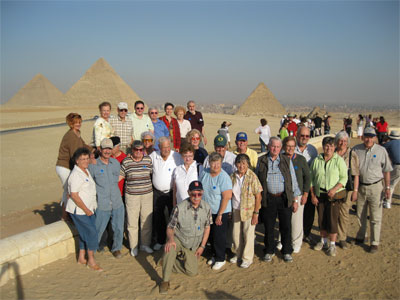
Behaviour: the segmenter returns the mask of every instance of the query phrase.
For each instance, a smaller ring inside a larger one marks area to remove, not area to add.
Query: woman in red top
[[[383,137],[388,134],[388,124],[385,120],[383,116],[380,116],[380,120],[376,125],[376,129],[378,137],[379,144],[382,144]]]
[[[180,152],[179,151],[181,140],[180,130],[179,125],[177,121],[172,115],[174,107],[175,106],[171,103],[167,102],[164,106],[165,114],[164,116],[159,118],[161,120],[165,123],[170,133],[171,141],[173,144],[174,148],[176,152]]]

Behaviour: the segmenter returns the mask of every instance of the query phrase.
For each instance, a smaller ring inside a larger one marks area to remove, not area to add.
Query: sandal
[[[87,263],[87,268],[88,268],[94,271],[98,272],[102,272],[104,270],[99,266],[97,264],[92,266],[88,264]]]

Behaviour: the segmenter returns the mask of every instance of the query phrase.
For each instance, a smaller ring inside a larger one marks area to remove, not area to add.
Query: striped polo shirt
[[[148,156],[144,156],[142,160],[138,162],[134,161],[131,157],[127,157],[122,161],[120,171],[120,175],[125,178],[126,187],[125,192],[130,195],[141,195],[153,192],[151,177],[152,171],[152,159]]]

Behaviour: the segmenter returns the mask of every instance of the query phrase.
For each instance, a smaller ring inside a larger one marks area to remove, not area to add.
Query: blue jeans
[[[259,137],[259,141],[261,145],[261,152],[266,152],[266,145],[262,139],[260,138]]]
[[[125,209],[123,205],[121,207],[107,211],[102,210],[98,209],[96,211],[96,227],[98,234],[98,242],[100,242],[101,238],[106,227],[111,217],[111,222],[113,233],[113,243],[111,251],[112,252],[119,250],[121,250],[122,246],[124,226]]]
[[[91,216],[84,215],[80,215],[69,213],[72,219],[79,234],[79,249],[83,249],[87,250],[96,251],[98,247],[98,236],[95,224],[96,220],[96,216],[94,214]]]

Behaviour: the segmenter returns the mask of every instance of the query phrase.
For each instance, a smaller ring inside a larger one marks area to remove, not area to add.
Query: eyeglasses
[[[303,134],[299,135],[304,138],[309,138],[311,136],[309,135],[301,135]]]
[[[203,195],[203,192],[191,192],[191,195],[195,197],[198,197]]]
[[[153,139],[143,139],[143,142],[153,142]]]
[[[137,107],[134,109],[139,110],[143,110],[145,108],[143,107]]]
[[[143,148],[138,149],[140,148],[133,148],[133,151],[142,152],[143,152]]]
[[[129,110],[125,109],[119,109],[119,111],[123,112],[127,112]]]
[[[158,114],[158,112],[150,112],[150,114]]]
[[[196,140],[199,141],[200,139],[200,137],[192,137],[191,141],[192,140]]]

